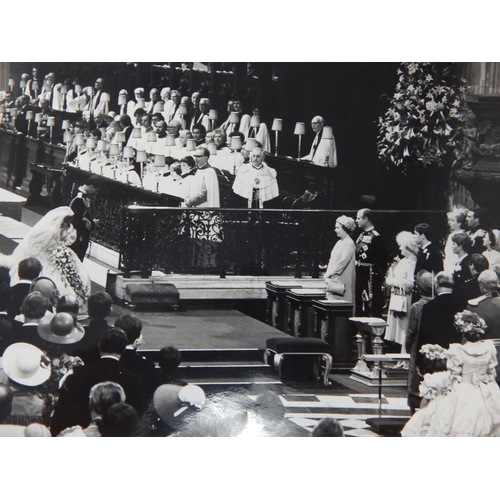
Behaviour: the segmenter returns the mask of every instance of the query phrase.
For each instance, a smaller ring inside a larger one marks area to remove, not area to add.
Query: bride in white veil
[[[43,267],[41,275],[51,278],[56,285],[60,296],[71,294],[76,295],[80,305],[80,312],[85,311],[87,299],[90,293],[91,285],[89,274],[70,246],[76,239],[76,231],[71,223],[73,212],[68,206],[56,208],[48,212],[27,234],[23,240],[13,252],[14,265],[11,271],[11,287],[19,280],[17,273],[17,266],[20,261],[29,257],[35,257],[40,261]]]

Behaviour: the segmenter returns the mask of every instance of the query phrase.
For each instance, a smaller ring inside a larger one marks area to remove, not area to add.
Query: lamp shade
[[[136,156],[136,161],[142,163],[147,161],[147,154],[145,150],[138,150]]]
[[[4,105],[0,105],[0,113],[5,113],[6,109]]]
[[[63,135],[63,142],[66,144],[71,143],[73,139],[71,132],[67,131],[65,131]]]
[[[217,155],[217,147],[215,143],[209,143],[208,145],[207,143],[207,148],[210,154],[210,155],[215,156]]]
[[[96,147],[96,143],[95,138],[91,137],[88,137],[86,141],[86,148],[91,149],[95,149]]]
[[[180,104],[178,110],[179,115],[185,116],[187,113],[187,109],[186,105],[182,104]]]
[[[39,85],[37,81],[33,81],[32,84],[32,86],[31,86],[33,90],[39,90]]]
[[[125,133],[123,132],[116,132],[115,137],[116,138],[116,142],[120,143],[124,143],[126,138],[125,137]]]
[[[158,102],[154,104],[153,113],[155,113],[160,112],[160,113],[164,111],[164,103],[162,102]]]
[[[66,85],[62,85],[60,89],[60,93],[64,95],[66,95],[68,93],[68,89]]]
[[[239,150],[242,148],[242,144],[241,137],[237,136],[234,136],[230,138],[230,149],[235,150]]]
[[[127,101],[127,99],[126,95],[121,95],[121,93],[118,97],[118,104],[119,106],[126,105]]]
[[[295,126],[294,133],[294,135],[305,135],[305,123],[303,122],[297,122]]]
[[[161,155],[157,154],[155,156],[154,162],[154,166],[159,167],[164,167],[165,165],[165,155]]]
[[[282,119],[279,118],[275,118],[273,121],[272,127],[272,131],[282,131]]]
[[[20,82],[20,87],[21,89],[25,89],[27,85],[27,83],[25,79],[22,79]]]
[[[47,122],[47,126],[52,127],[54,127],[56,123],[55,117],[48,117]]]
[[[244,148],[245,151],[252,151],[256,146],[257,148],[257,142],[255,139],[251,138],[250,138],[246,140]]]
[[[229,117],[229,123],[234,124],[239,123],[239,116],[237,112],[231,112],[230,116]]]
[[[132,147],[130,146],[126,146],[123,151],[123,158],[134,158],[134,151]]]
[[[17,108],[11,108],[10,111],[12,117],[14,118],[18,116],[19,112]]]
[[[167,134],[166,141],[166,146],[172,147],[170,146],[175,146],[175,139],[174,135],[170,134]]]
[[[84,141],[83,134],[76,134],[74,138],[74,144],[77,146],[82,146],[84,145]]]
[[[82,93],[82,89],[81,85],[77,84],[75,84],[74,90],[77,95]]]
[[[217,120],[218,118],[218,111],[215,109],[210,109],[209,112],[208,118],[211,120]]]
[[[43,118],[42,117],[42,113],[36,113],[34,118],[35,122],[40,123],[41,123]]]
[[[120,149],[118,144],[112,143],[114,144],[110,144],[109,151],[110,156],[116,156],[120,154]]]
[[[152,131],[149,131],[147,137],[147,142],[156,142],[157,139],[155,138],[157,137],[156,132]]]
[[[133,129],[132,134],[132,138],[138,139],[142,138],[142,133],[140,128],[137,127]]]
[[[195,144],[195,139],[187,139],[186,146],[186,151],[190,151],[188,152],[194,151],[196,147]]]
[[[29,120],[33,120],[34,118],[34,111],[27,111],[26,114],[26,119]]]
[[[63,120],[62,123],[62,127],[60,127],[64,130],[69,130],[70,126],[70,120]]]
[[[103,102],[110,102],[110,94],[105,92],[104,91],[101,95],[100,101]]]
[[[252,116],[250,120],[250,127],[252,127],[256,128],[260,127],[260,118],[256,116]]]
[[[96,151],[99,152],[105,152],[106,150],[106,146],[105,141],[101,140],[99,140],[97,144]]]
[[[10,78],[9,77],[8,84],[10,86],[15,86],[15,82],[14,79]]]
[[[137,102],[136,107],[139,108],[145,108],[145,99],[143,98],[137,98]]]
[[[333,131],[331,126],[326,126],[323,128],[322,139],[333,139]]]

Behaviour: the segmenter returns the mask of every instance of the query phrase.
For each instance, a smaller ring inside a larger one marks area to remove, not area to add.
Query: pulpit
[[[298,289],[294,288],[286,291],[286,332],[295,337],[314,337],[314,312],[312,308],[312,301],[325,298],[326,293],[325,289],[303,288]]]

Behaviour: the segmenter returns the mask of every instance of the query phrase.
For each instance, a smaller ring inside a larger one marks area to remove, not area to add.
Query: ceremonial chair
[[[314,338],[294,338],[279,337],[266,340],[266,349],[264,353],[264,361],[274,368],[278,373],[279,379],[288,378],[295,379],[300,375],[306,373],[309,377],[316,381],[322,379],[324,386],[330,385],[328,378],[332,365],[332,356],[329,354],[330,346],[327,342]]]

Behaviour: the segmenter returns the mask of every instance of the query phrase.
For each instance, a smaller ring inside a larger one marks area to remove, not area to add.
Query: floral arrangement
[[[75,256],[69,248],[65,246],[59,246],[53,250],[50,258],[55,267],[60,271],[63,281],[72,288],[79,299],[83,302],[85,302],[90,292],[89,288],[83,282],[79,274],[75,265]]]
[[[398,70],[399,79],[393,97],[389,99],[389,107],[378,123],[378,156],[385,163],[399,168],[404,172],[416,165],[426,168],[431,165],[444,166],[442,165],[460,166],[468,163],[470,159],[471,141],[467,134],[476,118],[465,101],[466,91],[465,80],[454,75],[454,66],[447,66],[443,71],[437,63],[403,63]]]
[[[441,346],[436,344],[426,344],[421,347],[419,352],[426,358],[433,361],[438,360],[445,360],[447,351]]]
[[[487,326],[486,322],[477,314],[469,311],[461,311],[463,312],[456,313],[454,317],[454,325],[458,332],[469,337],[473,339],[479,340],[483,338],[486,332]]]

